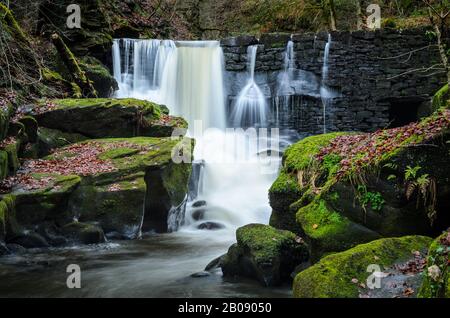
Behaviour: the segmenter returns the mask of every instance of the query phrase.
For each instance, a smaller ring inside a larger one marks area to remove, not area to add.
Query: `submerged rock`
[[[8,240],[11,243],[16,244],[22,246],[26,248],[43,248],[48,247],[50,246],[46,240],[40,235],[34,232],[26,231],[25,232],[18,235]]]
[[[35,116],[40,126],[61,131],[66,133],[79,134],[91,138],[126,138],[140,136],[163,137],[170,137],[175,128],[188,128],[186,123],[182,118],[167,116],[158,104],[150,102],[133,99],[97,99],[61,99],[42,102],[36,109],[45,109],[45,111],[37,113]]]
[[[223,257],[220,263],[224,276],[242,276],[252,278],[258,280],[263,286],[277,286],[289,280],[291,274],[298,265],[308,260],[308,248],[301,238],[297,237],[294,233],[275,229],[269,226],[258,224],[251,224],[238,229],[236,234],[237,240],[237,244],[232,245],[225,257]]]
[[[413,253],[426,251],[431,239],[427,237],[415,236],[407,236],[409,237],[380,239],[367,244],[359,245],[353,248],[343,252],[326,256],[313,266],[299,273],[295,278],[293,286],[294,296],[298,298],[358,298],[361,293],[365,293],[368,287],[367,280],[374,283],[373,275],[374,271],[370,269],[371,265],[379,266],[381,271],[411,258]],[[382,273],[380,273],[381,288],[392,288],[383,283]]]
[[[192,274],[191,277],[194,278],[203,278],[211,276],[211,273],[210,273],[206,271],[202,272],[200,272]]]
[[[226,258],[227,254],[225,254],[213,260],[205,267],[205,271],[209,272],[215,270],[219,268],[221,268],[223,260]]]
[[[198,229],[203,230],[219,230],[225,228],[225,226],[221,224],[213,222],[207,222],[200,224],[198,227]]]
[[[10,253],[10,251],[7,246],[6,246],[4,242],[0,242],[0,256],[2,256]]]

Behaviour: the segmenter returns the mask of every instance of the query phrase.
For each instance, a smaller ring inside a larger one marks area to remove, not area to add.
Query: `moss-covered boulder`
[[[288,230],[297,233],[301,233],[301,228],[296,222],[296,214],[298,210],[298,204],[292,205],[304,196],[308,197],[307,188],[302,185],[303,179],[307,179],[305,172],[314,161],[315,156],[319,153],[320,149],[328,145],[331,140],[344,133],[332,133],[330,134],[314,136],[306,138],[287,149],[283,157],[283,166],[279,176],[270,189],[269,194],[270,204],[273,209],[270,224],[275,227]]]
[[[79,185],[81,181],[80,177],[76,175],[62,175],[55,173],[32,173],[34,174],[23,176],[20,184],[15,185],[12,190],[12,194],[16,197],[16,219],[20,225],[29,230],[34,228],[37,225],[47,221],[53,221],[59,224],[64,224],[72,220],[72,215],[67,213],[68,201],[72,193]]]
[[[43,101],[36,107],[37,111],[36,118],[40,126],[61,131],[66,133],[79,134],[91,138],[125,138],[139,136],[162,137],[169,137],[175,128],[186,128],[187,124],[183,119],[171,117],[164,114],[160,106],[150,102],[133,99],[60,99],[62,100]]]
[[[391,237],[409,235],[422,235],[433,236],[450,226],[450,218],[448,214],[450,191],[450,111],[442,108],[431,116],[424,119],[420,122],[398,128],[383,130],[369,134],[355,134],[337,133],[308,137],[289,148],[284,155],[280,175],[270,190],[270,202],[273,210],[270,224],[278,228],[290,230],[305,238],[311,247],[313,262],[329,253],[342,251],[358,244],[365,243],[381,237]]]
[[[316,199],[313,202],[299,209],[297,216],[297,221],[301,226],[303,232],[306,236],[310,245],[311,251],[311,259],[315,261],[319,260],[321,256],[332,252],[345,250],[362,243],[369,242],[382,237],[378,233],[358,223],[352,221],[329,206],[326,200]]]
[[[275,286],[287,281],[291,278],[291,274],[297,266],[308,260],[308,248],[301,238],[297,237],[293,232],[278,230],[269,226],[258,224],[251,224],[238,229],[236,234],[237,244],[232,245],[226,255],[222,258],[220,266],[221,266],[224,276],[238,276],[247,277],[258,280],[263,286]]]
[[[80,65],[81,69],[86,73],[87,77],[91,80],[96,91],[97,91],[98,97],[102,98],[106,98],[111,96],[115,90],[118,90],[118,85],[116,81],[107,68],[97,59],[89,56],[88,56],[84,56],[86,57],[81,58]]]
[[[300,298],[358,298],[363,291],[369,287],[365,283],[374,272],[368,271],[370,265],[378,265],[382,271],[397,264],[400,264],[409,259],[416,252],[422,252],[427,249],[431,241],[429,237],[413,236],[408,237],[380,239],[367,244],[359,245],[347,251],[327,256],[311,267],[299,273],[295,278],[293,286],[293,292],[295,297]],[[381,277],[381,288],[390,288],[383,283],[383,280]]]
[[[86,224],[98,224],[107,235],[116,238],[134,239],[140,236],[142,228],[166,233],[169,229],[168,222],[169,214],[178,208],[179,213],[183,213],[191,167],[189,163],[175,164],[172,160],[172,154],[182,139],[139,137],[126,139],[106,139],[90,140],[59,148],[43,159],[26,161],[18,177],[18,182],[11,191],[17,198],[17,221],[26,229],[31,229],[35,225],[51,222],[60,227],[72,222],[74,219]]]
[[[430,246],[427,261],[427,266],[424,272],[424,280],[419,292],[419,297],[424,298],[450,298],[450,274],[449,270],[450,254],[450,231],[447,231],[434,241]]]
[[[84,244],[95,244],[104,243],[106,240],[103,230],[99,227],[91,224],[87,224],[78,222],[73,222],[66,225],[62,228],[62,233],[66,236],[70,238],[74,242]]]

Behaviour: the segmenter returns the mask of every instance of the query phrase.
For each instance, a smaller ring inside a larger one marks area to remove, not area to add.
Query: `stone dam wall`
[[[249,67],[247,51],[250,45],[258,45],[256,64],[256,81],[266,95],[270,111],[270,125],[293,128],[302,133],[315,134],[324,132],[324,112],[326,117],[325,124],[327,131],[372,131],[382,128],[400,126],[415,120],[430,112],[430,100],[434,94],[446,81],[445,74],[434,65],[441,63],[435,40],[429,38],[425,29],[413,29],[402,31],[383,29],[375,31],[331,32],[327,76],[323,77],[324,53],[328,38],[328,33],[310,34],[264,34],[260,39],[250,36],[240,36],[221,40],[225,58],[228,107],[232,107],[237,95],[248,79]],[[293,42],[293,58],[287,85],[283,78],[286,67],[285,59],[289,40]],[[328,92],[333,93],[324,99],[320,87],[326,87]]]

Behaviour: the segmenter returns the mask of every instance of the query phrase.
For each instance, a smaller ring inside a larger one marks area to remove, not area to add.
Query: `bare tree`
[[[444,40],[448,34],[447,33],[448,25],[447,21],[450,14],[450,3],[448,0],[432,1],[422,0],[428,7],[430,21],[433,26],[436,37],[442,64],[445,70],[447,78],[447,82],[450,88],[450,69],[449,60],[447,54],[447,46]]]

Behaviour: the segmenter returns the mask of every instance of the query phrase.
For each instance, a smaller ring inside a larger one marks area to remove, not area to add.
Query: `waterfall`
[[[320,93],[322,101],[323,109],[323,131],[325,135],[327,133],[326,118],[327,107],[330,101],[331,95],[331,94],[326,86],[326,82],[328,78],[329,68],[329,55],[332,38],[331,39],[331,34],[328,34],[328,40],[325,46],[324,53],[323,65],[322,70],[322,80],[321,84]]]
[[[327,80],[328,76],[328,68],[329,68],[328,64],[329,60],[329,56],[331,41],[331,34],[328,34],[328,40],[325,46],[324,53],[324,57],[322,71],[322,81],[323,83]]]
[[[246,127],[261,126],[266,123],[266,116],[267,110],[266,99],[260,88],[255,81],[255,75],[256,61],[258,46],[254,45],[248,47],[248,59],[249,63],[248,67],[250,71],[248,81],[245,87],[241,91],[238,96],[231,116],[234,126],[239,127]]]
[[[224,77],[224,59],[222,49],[218,41],[174,41],[121,39],[114,41],[113,54],[115,78],[119,80],[119,90],[115,96],[140,98],[166,105],[173,114],[183,116],[189,123],[189,135],[195,138],[196,142],[194,153],[196,174],[202,179],[192,183],[193,188],[185,209],[185,219],[180,223],[179,207],[173,207],[168,220],[173,227],[181,223],[185,224],[179,231],[197,233],[199,229],[213,227],[222,230],[221,239],[234,240],[236,228],[251,223],[268,223],[271,209],[268,203],[267,192],[277,175],[280,161],[278,155],[269,162],[264,160],[264,152],[273,149],[278,152],[278,135],[258,135],[256,131],[232,130],[226,129]],[[255,82],[255,71],[257,47],[249,47],[249,79],[237,105],[242,110],[234,115],[238,127],[245,127],[244,123],[265,124],[265,112],[266,102],[263,94]]]
[[[278,87],[276,96],[274,97],[275,115],[275,121],[278,128],[281,124],[289,121],[285,118],[280,118],[280,114],[285,114],[285,115],[289,113],[289,107],[291,103],[291,97],[296,93],[293,87],[295,78],[295,60],[294,45],[293,41],[289,41],[287,45],[285,54],[284,63],[284,67],[283,72],[279,74],[278,81]]]

